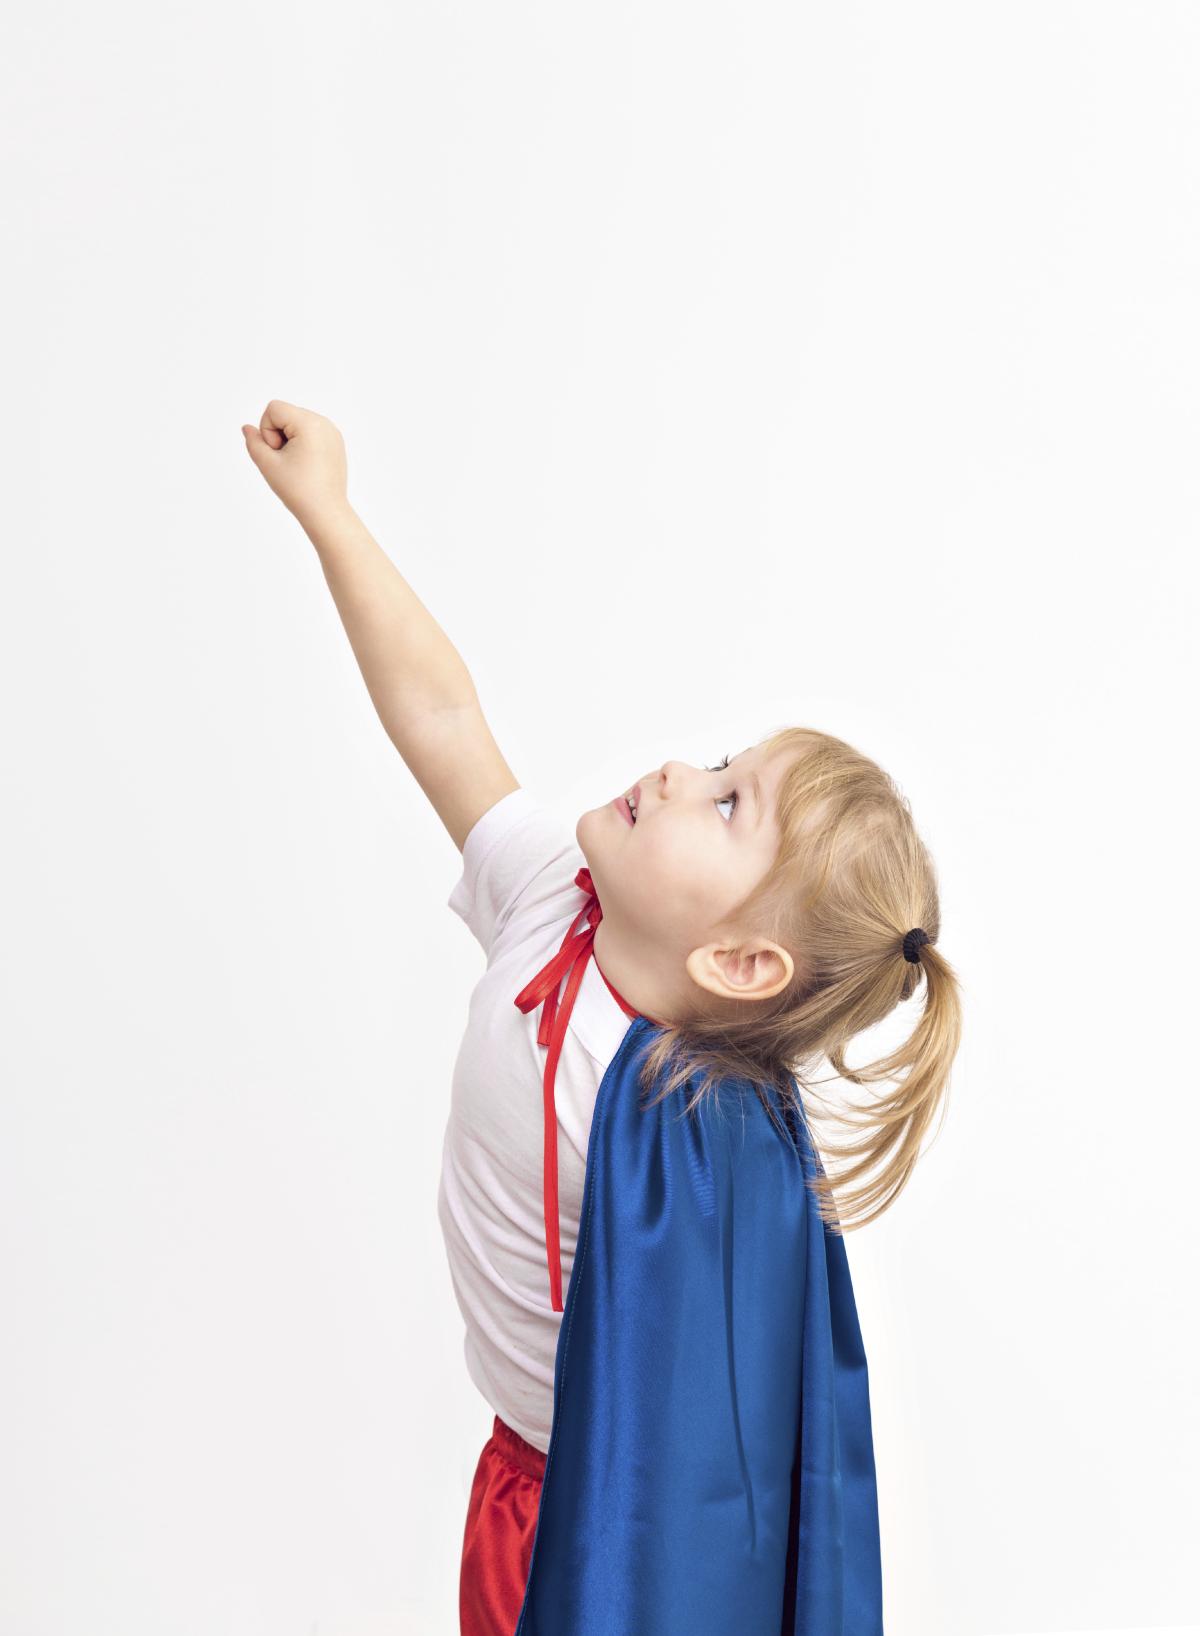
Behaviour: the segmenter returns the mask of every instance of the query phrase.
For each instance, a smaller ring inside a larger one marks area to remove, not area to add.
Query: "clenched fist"
[[[347,505],[347,461],[343,436],[332,422],[318,413],[275,398],[267,404],[258,427],[246,423],[242,427],[248,453],[275,494],[306,528],[311,520]]]

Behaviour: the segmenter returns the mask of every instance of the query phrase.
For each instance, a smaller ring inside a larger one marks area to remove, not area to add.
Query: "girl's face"
[[[753,746],[730,758],[727,764],[705,770],[672,760],[640,778],[629,792],[636,801],[636,821],[631,823],[624,796],[581,814],[575,835],[586,859],[604,913],[596,942],[597,958],[608,975],[602,947],[625,966],[690,977],[674,987],[676,1011],[692,980],[710,987],[688,961],[691,954],[706,947],[774,949],[778,946],[729,921],[730,911],[759,884],[774,862],[781,837],[775,813],[779,782],[788,763],[785,755]]]

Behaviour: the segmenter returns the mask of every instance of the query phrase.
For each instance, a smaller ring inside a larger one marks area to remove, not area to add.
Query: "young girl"
[[[272,399],[258,427],[242,426],[250,458],[311,539],[381,722],[462,852],[462,872],[448,899],[487,955],[455,1066],[438,1206],[454,1288],[466,1324],[466,1366],[495,1415],[469,1494],[459,1593],[463,1636],[700,1636],[730,1633],[877,1636],[882,1629],[878,1528],[866,1368],[841,1234],[881,1215],[906,1184],[946,1088],[961,1029],[959,983],[940,951],[935,868],[890,777],[846,743],[811,728],[783,728],[704,769],[668,759],[568,827],[517,781],[492,737],[464,661],[348,504],[343,439],[322,415]],[[811,1070],[825,1061],[856,1085],[901,1079],[864,1109],[823,1110],[856,1138],[825,1150],[851,1161],[831,1183],[810,1135]],[[924,1007],[909,1040],[872,1066],[851,1070],[844,1057],[851,1040],[912,995],[924,978]]]

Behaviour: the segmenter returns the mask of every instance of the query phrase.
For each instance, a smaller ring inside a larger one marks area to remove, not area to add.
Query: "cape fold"
[[[648,1108],[636,1082],[640,1057],[658,1026],[640,1015],[632,1022],[599,1087],[589,1138],[580,1228],[557,1347],[551,1434],[524,1601],[514,1636],[883,1636],[880,1548],[867,1370],[844,1241],[825,1226],[806,1178],[821,1166],[803,1119],[788,1111],[782,1132],[748,1083],[729,1082],[685,1116],[682,1091]]]

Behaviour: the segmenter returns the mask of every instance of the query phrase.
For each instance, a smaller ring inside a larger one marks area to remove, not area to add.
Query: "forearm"
[[[376,710],[387,733],[403,755],[406,749],[406,731],[430,713],[478,701],[473,680],[460,654],[348,503],[303,520],[303,525],[316,550],[331,593]]]

